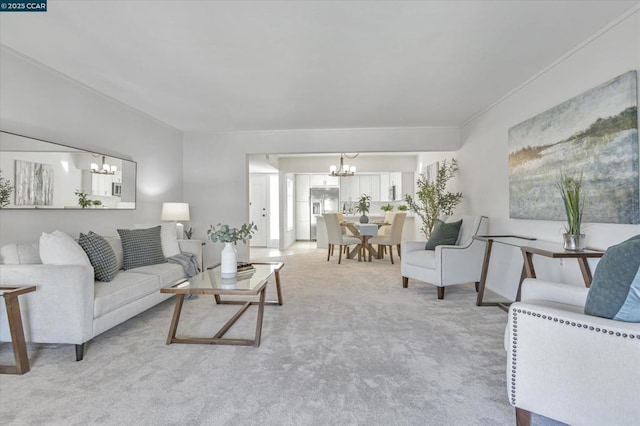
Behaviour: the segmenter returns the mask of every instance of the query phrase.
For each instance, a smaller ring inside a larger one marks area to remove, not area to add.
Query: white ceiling
[[[185,131],[251,130],[460,125],[562,56],[640,2],[636,1],[293,1],[49,1],[47,13],[0,13],[0,43],[176,128]]]

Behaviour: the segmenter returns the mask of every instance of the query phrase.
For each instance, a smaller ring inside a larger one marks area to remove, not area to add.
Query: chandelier
[[[91,163],[90,169],[91,168],[91,173],[103,174],[107,174],[111,175],[115,174],[117,170],[117,166],[113,165],[110,165],[105,162],[105,156],[102,156],[102,163],[100,168],[97,163]]]
[[[356,172],[356,166],[350,166],[344,163],[344,157],[347,157],[349,159],[355,159],[358,155],[356,153],[352,158],[342,152],[340,155],[340,162],[338,167],[334,165],[330,166],[330,173],[329,171],[330,176],[337,176],[342,177],[353,176]]]

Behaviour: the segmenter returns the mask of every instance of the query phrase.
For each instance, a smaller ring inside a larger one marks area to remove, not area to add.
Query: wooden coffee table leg
[[[181,313],[182,305],[183,307],[184,294],[176,294],[176,302],[172,319],[170,326],[166,344],[169,345],[174,341]]]
[[[30,368],[25,339],[18,298],[19,297],[9,294],[4,295],[9,327],[12,340],[12,345],[16,366],[2,366],[1,373],[18,374],[23,374],[29,372]]]
[[[254,344],[254,348],[260,346],[261,335],[264,309],[266,293],[266,286],[260,293],[260,297],[258,305],[257,321],[256,328]]]
[[[282,295],[280,277],[279,270],[276,270],[275,273],[276,286],[277,294],[278,305],[283,305],[283,299]]]

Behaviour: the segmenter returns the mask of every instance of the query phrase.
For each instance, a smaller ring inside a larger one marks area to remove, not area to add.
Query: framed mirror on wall
[[[84,209],[113,209],[136,209],[136,162],[116,157],[50,142],[8,132],[0,131],[0,168],[3,181],[8,180],[13,188],[7,204],[3,209]]]

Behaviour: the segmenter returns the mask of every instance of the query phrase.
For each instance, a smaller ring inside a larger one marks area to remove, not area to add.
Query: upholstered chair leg
[[[331,256],[332,244],[329,244],[328,247],[327,257],[327,261],[329,261]]]
[[[391,263],[392,264],[394,264],[393,253],[393,251],[392,246],[389,246],[389,255]]]
[[[402,279],[402,284],[403,288],[408,288],[408,284],[409,278],[403,276]]]
[[[475,283],[475,288],[476,292],[479,292],[479,284],[480,284],[477,280]]]
[[[340,246],[339,249],[339,253],[338,264],[342,263],[341,262],[342,254],[343,250],[343,246]]]
[[[377,251],[378,255],[377,257],[378,259],[382,259],[383,257],[383,253],[385,249],[386,246],[382,245],[378,245],[378,249]]]
[[[401,258],[401,244],[399,244],[398,243],[397,248],[398,257]]]
[[[441,300],[444,298],[445,288],[446,287],[437,287],[437,298]]]
[[[519,408],[515,407],[516,421],[516,425],[519,426],[530,426],[531,424],[531,414],[529,411]]]
[[[76,344],[75,347],[76,357],[76,361],[80,361],[83,360],[84,353],[86,346],[86,342],[82,344]]]

